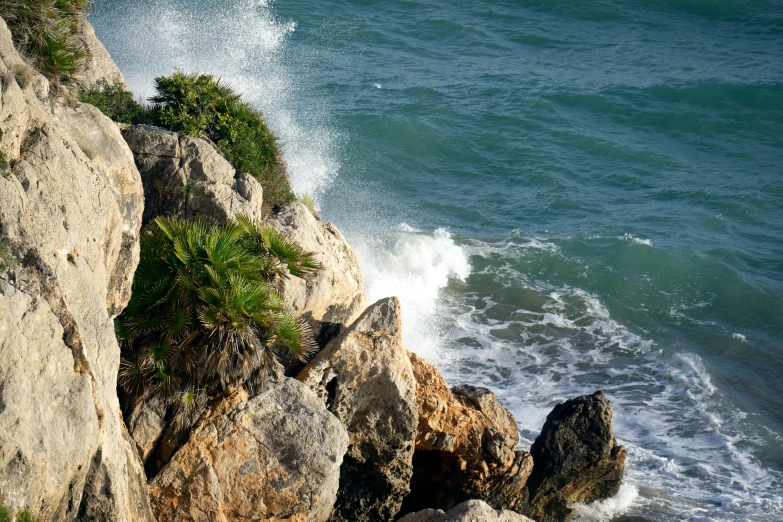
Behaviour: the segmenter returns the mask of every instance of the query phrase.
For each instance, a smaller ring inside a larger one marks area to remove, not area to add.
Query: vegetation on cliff
[[[83,91],[79,95],[80,101],[93,105],[99,109],[102,113],[116,122],[129,124],[142,123],[152,123],[152,118],[147,109],[135,101],[132,93],[126,90],[124,85],[119,81],[111,83],[105,78],[97,81],[96,88]]]
[[[0,502],[0,522],[12,522],[16,519],[16,522],[39,522],[37,518],[36,520],[29,511],[25,510],[17,512],[14,518],[10,511],[4,503]]]
[[[69,81],[80,72],[89,54],[88,50],[79,36],[85,10],[91,4],[90,0],[3,0],[0,4],[0,16],[4,19],[12,34],[16,46],[39,71],[56,84]]]
[[[279,372],[275,349],[287,349],[302,360],[315,348],[311,333],[284,304],[275,286],[285,273],[307,278],[319,268],[313,257],[269,227],[256,224],[245,216],[221,226],[202,219],[190,221],[160,217],[141,239],[141,258],[135,276],[131,301],[116,323],[122,350],[119,384],[135,401],[160,401],[171,411],[176,426],[183,430],[189,428],[199,415],[208,397],[230,386],[245,385],[251,389]]]
[[[238,172],[249,173],[264,186],[264,206],[270,208],[292,201],[295,197],[291,189],[277,138],[265,122],[262,114],[245,101],[230,87],[210,75],[196,73],[188,74],[178,71],[172,75],[155,78],[156,95],[150,98],[150,105],[142,105],[134,101],[132,95],[120,84],[101,81],[97,88],[80,94],[81,101],[95,105],[106,115],[118,122],[135,124],[146,123],[156,125],[172,131],[192,136],[209,138]]]

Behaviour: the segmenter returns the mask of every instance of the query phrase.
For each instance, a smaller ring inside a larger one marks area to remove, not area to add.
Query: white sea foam
[[[654,245],[650,239],[642,239],[637,237],[633,234],[625,233],[623,236],[617,238],[620,239],[632,242],[638,244],[652,247]]]
[[[439,312],[438,298],[440,290],[446,286],[451,278],[463,280],[470,274],[470,265],[466,255],[445,229],[438,229],[431,233],[425,233],[404,223],[369,237],[355,236],[350,239],[362,267],[368,297],[371,302],[390,296],[400,297],[403,313],[404,337],[407,348],[425,357],[436,359],[442,357],[440,332],[438,328]]]
[[[639,493],[638,488],[627,483],[623,483],[619,491],[614,497],[589,504],[576,504],[572,505],[575,511],[575,520],[583,522],[605,522],[627,511],[638,497]]]

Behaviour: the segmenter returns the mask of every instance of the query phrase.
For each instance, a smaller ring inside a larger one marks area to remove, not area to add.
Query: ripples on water
[[[626,481],[618,497],[578,510],[582,521],[641,516],[651,520],[783,521],[783,303],[783,185],[783,5],[776,1],[676,0],[586,2],[582,0],[377,2],[365,0],[278,1],[96,0],[95,27],[138,94],[149,94],[153,76],[179,68],[213,72],[241,90],[262,109],[282,139],[295,190],[315,193],[325,214],[346,232],[360,256],[370,297],[401,295],[407,346],[435,362],[454,384],[468,382],[490,386],[517,416],[524,447],[532,442],[554,403],[601,387],[615,403],[616,434],[629,449]]]

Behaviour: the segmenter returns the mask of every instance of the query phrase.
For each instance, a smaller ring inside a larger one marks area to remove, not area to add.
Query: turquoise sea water
[[[783,50],[783,3],[778,1],[676,0],[393,1],[97,0],[92,22],[139,97],[150,94],[152,78],[176,67],[219,74],[262,108],[282,139],[295,189],[315,194],[323,216],[341,227],[359,254],[371,298],[399,295],[404,303],[406,345],[440,367],[454,385],[465,381],[492,387],[517,418],[525,447],[531,443],[555,402],[602,388],[615,404],[616,435],[629,449],[625,484],[615,500],[579,508],[580,520],[614,520],[635,516],[658,521],[783,521]]]

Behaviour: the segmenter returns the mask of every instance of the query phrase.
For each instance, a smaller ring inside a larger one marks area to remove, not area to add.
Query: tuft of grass
[[[4,273],[6,270],[11,269],[16,265],[16,261],[10,253],[7,243],[4,241],[0,240],[0,274]]]
[[[0,150],[0,171],[4,171],[9,168],[9,163],[6,157],[4,152]]]
[[[129,124],[152,123],[152,117],[148,108],[134,100],[132,93],[126,90],[124,86],[118,80],[111,84],[106,78],[98,80],[95,88],[81,92],[79,98],[81,102],[90,104],[95,106],[105,115],[116,122]]]
[[[83,68],[89,53],[79,36],[85,12],[91,5],[91,0],[1,0],[0,5],[0,15],[6,22],[12,34],[16,47],[27,56],[33,65],[51,81],[56,84],[66,83],[73,79]]]
[[[27,88],[33,81],[33,73],[31,69],[27,66],[23,64],[19,64],[13,68],[13,75],[15,80],[19,86],[23,89]]]
[[[37,144],[40,140],[42,135],[42,130],[39,128],[30,130],[27,135],[23,141],[21,146],[21,150],[22,154],[28,151]]]
[[[245,386],[251,389],[279,373],[275,349],[286,348],[303,361],[315,346],[311,332],[285,305],[275,287],[279,277],[288,273],[307,276],[320,268],[311,255],[265,226],[255,223],[245,216],[224,225],[217,225],[204,219],[188,220],[158,218],[142,236],[140,262],[135,274],[130,303],[115,324],[121,347],[119,383],[134,402],[161,401],[167,408],[175,429],[184,432],[196,421],[208,399],[230,386]]]
[[[38,519],[34,518],[32,514],[27,510],[23,510],[16,513],[16,522],[40,522]],[[0,502],[0,522],[13,522],[14,518],[10,511],[4,503]]]
[[[300,201],[306,206],[313,216],[318,217],[318,214],[314,197],[308,193],[304,193],[299,196]]]
[[[150,98],[153,105],[151,111],[156,124],[174,131],[198,137],[206,137],[213,141],[238,172],[245,172],[255,177],[264,186],[264,204],[268,208],[292,201],[296,198],[291,190],[285,166],[276,137],[266,124],[262,114],[242,99],[233,89],[211,75],[195,73],[189,75],[177,70],[172,76],[155,78],[156,95]]]
[[[17,522],[39,522],[39,520],[34,518],[30,512],[26,510],[25,510],[18,513],[17,512],[16,518]]]

